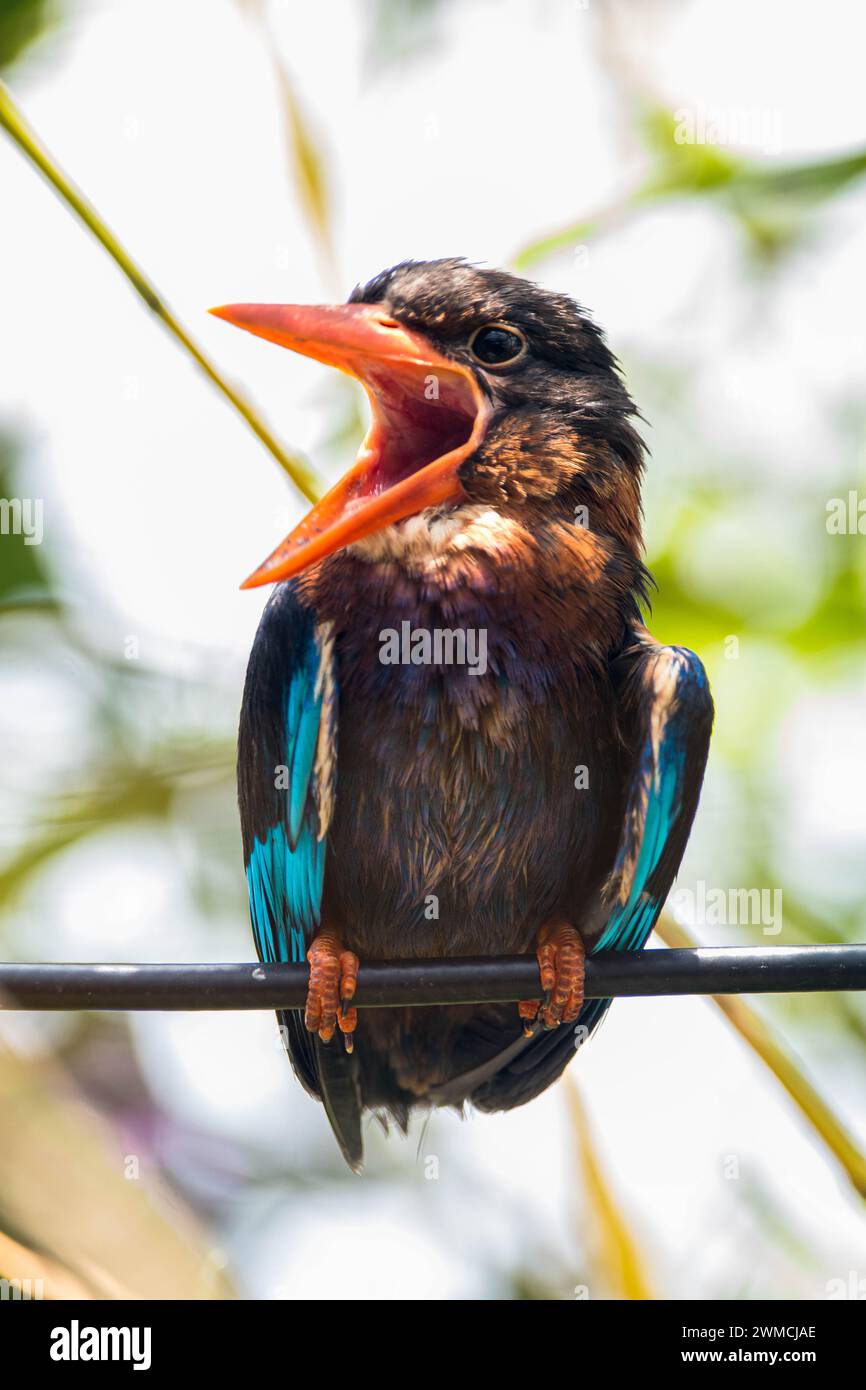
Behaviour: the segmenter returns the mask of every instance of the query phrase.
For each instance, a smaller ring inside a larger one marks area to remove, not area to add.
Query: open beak
[[[403,328],[377,305],[361,304],[322,306],[235,304],[212,309],[213,314],[268,340],[335,367],[357,378],[367,390],[372,412],[371,425],[353,466],[241,587],[248,588],[289,578],[339,549],[426,508],[456,502],[464,496],[457,474],[460,463],[478,448],[487,427],[489,406],[471,370],[441,355],[422,334]]]

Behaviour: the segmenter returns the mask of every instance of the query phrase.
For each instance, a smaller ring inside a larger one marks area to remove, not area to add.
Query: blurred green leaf
[[[372,67],[385,67],[399,61],[411,58],[428,51],[436,36],[436,19],[449,0],[366,0],[368,15],[367,59]]]
[[[22,55],[25,50],[46,32],[58,24],[60,16],[59,7],[55,0],[0,0],[0,71],[9,66]]]
[[[712,200],[738,222],[754,251],[766,260],[776,257],[791,247],[804,233],[811,213],[866,173],[866,148],[823,160],[784,165],[763,163],[751,156],[732,153],[717,145],[680,138],[677,116],[664,108],[646,105],[637,124],[651,159],[650,169],[641,183],[605,208],[553,232],[537,236],[521,248],[514,259],[518,269],[527,268],[558,252],[596,238],[651,205],[683,198]]]
[[[251,17],[260,30],[275,74],[284,120],[293,186],[313,235],[314,243],[322,259],[328,279],[335,287],[339,280],[332,236],[330,199],[324,153],[304,110],[294,82],[270,26],[266,7],[262,0],[238,0],[241,9]]]
[[[288,144],[294,173],[294,181],[304,211],[332,272],[334,267],[334,255],[331,235],[330,202],[323,156],[313,135],[290,77],[284,66],[279,62],[276,67],[279,89],[285,117]]]
[[[41,545],[27,544],[24,534],[15,534],[11,531],[7,534],[0,534],[0,611],[7,609],[13,603],[40,604],[51,603],[49,581],[43,566]],[[19,473],[15,465],[19,444],[10,435],[0,432],[0,499],[6,501],[21,500],[26,491],[19,482]]]
[[[77,794],[56,792],[50,802],[35,811],[33,819],[39,828],[0,870],[0,902],[9,902],[52,857],[93,833],[124,822],[166,818],[170,813],[176,796],[192,783],[202,785],[232,784],[234,775],[234,746],[215,743],[208,745],[203,742],[192,757],[125,765],[109,763],[101,769],[91,771],[92,782]]]

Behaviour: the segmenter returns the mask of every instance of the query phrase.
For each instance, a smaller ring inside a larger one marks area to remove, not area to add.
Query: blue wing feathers
[[[262,617],[249,663],[240,720],[238,755],[238,790],[252,926],[257,952],[263,961],[303,963],[310,942],[321,921],[327,831],[335,797],[337,704],[332,637],[327,625],[317,625],[313,613],[300,602],[294,585],[288,582],[275,589]],[[363,1153],[360,1124],[361,1100],[356,1058],[324,1043],[306,1030],[301,1010],[277,1010],[284,1043],[297,1076],[309,1093],[321,1099],[343,1154],[352,1168],[359,1168]]]
[[[247,868],[247,879],[254,936],[260,956],[265,961],[302,962],[306,955],[306,945],[318,924],[322,893],[326,844],[307,831],[300,837],[293,851],[284,825],[276,825],[263,841],[255,839]]]
[[[594,950],[639,950],[644,946],[664,902],[648,892],[647,886],[660,864],[680,807],[684,758],[683,749],[674,742],[675,734],[674,730],[664,739],[660,753],[660,766],[654,767],[652,742],[648,738],[642,759],[641,778],[650,784],[641,844],[630,892],[624,905],[614,910],[605,929]]]
[[[713,709],[706,674],[698,658],[685,648],[654,647],[645,662],[637,667],[637,705],[644,734],[624,830],[612,881],[620,886],[619,897],[593,950],[642,950],[661,911],[684,850],[702,779]]]
[[[290,626],[282,628],[278,662],[270,660],[268,609],[263,620],[261,668],[251,672],[248,720],[242,717],[241,798],[248,825],[246,872],[254,940],[261,959],[267,962],[302,962],[320,919],[326,848],[325,838],[321,836],[314,784],[314,769],[323,711],[320,653],[312,621],[298,609],[289,610],[290,596],[284,594],[273,618]],[[266,708],[257,710],[254,701],[258,693]]]

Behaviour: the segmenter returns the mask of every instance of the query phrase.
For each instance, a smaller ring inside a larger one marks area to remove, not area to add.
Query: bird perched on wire
[[[632,403],[601,332],[572,300],[507,273],[446,259],[400,263],[354,291],[345,306],[235,305],[212,311],[235,325],[357,377],[368,394],[372,420],[355,464],[245,583],[277,585],[264,611],[248,667],[239,730],[239,799],[254,937],[262,961],[310,961],[307,1010],[280,1015],[290,1059],[305,1089],[322,1100],[345,1159],[360,1167],[364,1110],[405,1127],[412,1108],[470,1103],[483,1111],[507,1110],[534,1098],[558,1077],[610,1004],[582,997],[586,952],[643,949],[679,867],[698,801],[711,731],[712,703],[704,670],[693,652],[655,642],[640,617],[649,577],[642,562],[640,487],[644,453]],[[521,1003],[362,1010],[352,1007],[360,961],[532,953],[539,959],[539,999]]]

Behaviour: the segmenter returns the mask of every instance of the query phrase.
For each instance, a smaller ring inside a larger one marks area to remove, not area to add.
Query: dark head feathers
[[[473,366],[485,390],[503,410],[518,411],[528,408],[564,419],[587,439],[605,440],[622,463],[639,474],[645,448],[631,421],[638,413],[623,383],[619,365],[604,338],[603,332],[570,296],[543,287],[505,271],[478,267],[457,256],[429,261],[403,261],[354,289],[348,302],[382,304],[385,311],[406,326],[424,332],[438,349]],[[526,336],[529,352],[519,368],[494,374],[479,371],[467,348],[473,331],[489,323],[512,324]]]
[[[625,557],[635,592],[642,591],[640,486],[645,446],[633,424],[637,412],[601,330],[573,299],[502,270],[480,268],[458,257],[423,262],[403,261],[353,291],[349,302],[376,304],[400,323],[424,334],[439,351],[471,369],[494,409],[481,445],[462,464],[458,475],[467,498],[501,508],[511,508],[536,528],[573,522],[575,515],[586,515],[588,529],[610,539]],[[472,351],[473,334],[489,325],[513,327],[525,338],[525,351],[501,366],[489,366]]]
[[[573,299],[562,293],[550,290],[505,271],[478,267],[458,257],[423,262],[406,259],[353,290],[348,302],[383,303],[399,321],[423,330],[445,343],[463,339],[476,328],[490,322],[514,322],[529,337],[535,355],[578,372],[618,373],[618,365],[599,328]]]

